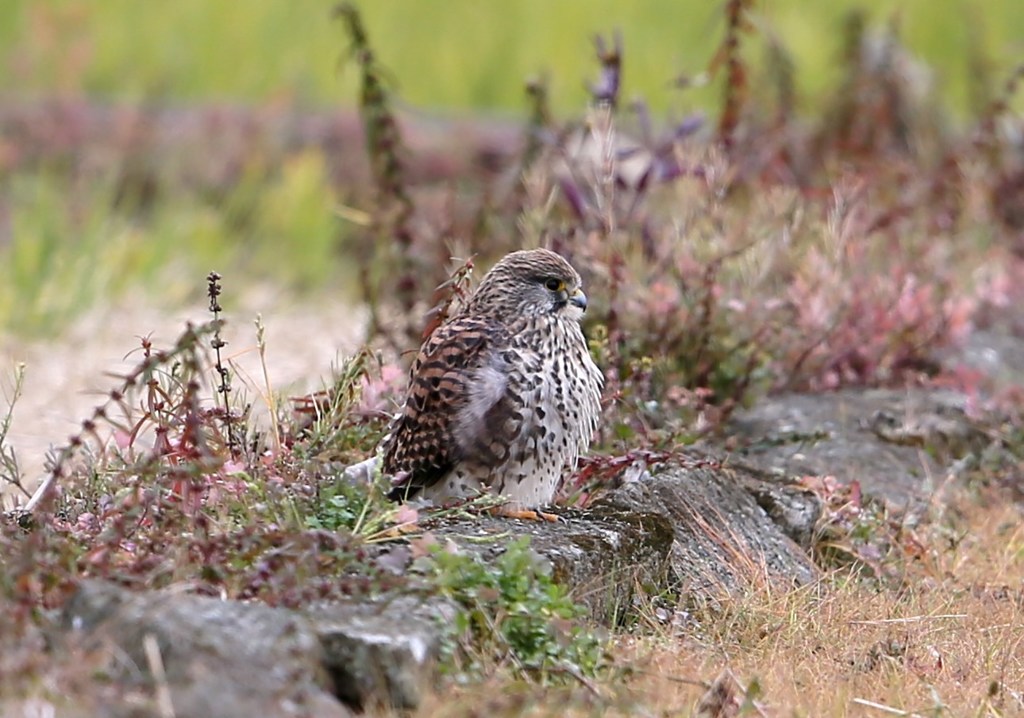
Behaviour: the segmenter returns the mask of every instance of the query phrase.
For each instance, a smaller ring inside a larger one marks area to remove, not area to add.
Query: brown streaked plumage
[[[508,498],[511,510],[531,509],[551,503],[565,470],[573,468],[580,453],[587,449],[598,424],[603,376],[590,357],[579,323],[587,303],[579,275],[564,258],[546,249],[511,252],[489,271],[462,310],[427,338],[412,366],[406,401],[381,445],[383,473],[392,477],[393,487],[390,497],[398,501],[418,494],[439,503],[488,491]]]

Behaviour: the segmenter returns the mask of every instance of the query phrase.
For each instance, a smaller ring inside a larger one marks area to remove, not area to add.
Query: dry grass
[[[1017,505],[962,496],[940,520],[919,531],[925,549],[919,558],[908,561],[905,578],[898,586],[882,586],[836,571],[815,585],[790,592],[763,591],[727,599],[713,611],[678,612],[674,626],[613,638],[613,651],[626,676],[603,685],[546,692],[499,679],[438,695],[416,714],[424,716],[631,715],[697,715],[699,703],[713,681],[723,675],[736,682],[733,710],[712,715],[868,716],[873,715],[1015,716],[1024,711],[1024,622],[1022,618],[1024,571],[1024,530]],[[753,701],[743,710],[744,690]]]
[[[171,342],[186,320],[201,321],[207,313],[201,298],[184,307],[162,307],[135,295],[124,304],[86,312],[57,337],[29,340],[0,333],[0,406],[6,408],[14,387],[11,367],[23,362],[26,366],[24,392],[14,407],[14,421],[7,441],[16,450],[27,488],[32,488],[42,479],[47,451],[76,431],[111,382],[111,375],[128,371],[137,358],[140,337],[147,336],[159,347]],[[231,318],[225,329],[228,346],[227,358],[237,375],[238,390],[252,399],[265,391],[260,361],[255,345],[254,319],[262,313],[268,344],[268,372],[275,391],[293,395],[318,388],[336,362],[358,349],[366,314],[336,295],[324,295],[314,302],[285,301],[286,291],[267,286],[249,289],[242,298],[232,298]],[[258,412],[266,413],[265,402],[255,402]],[[9,493],[10,486],[1,485],[0,498]],[[301,345],[301,353],[283,349]]]

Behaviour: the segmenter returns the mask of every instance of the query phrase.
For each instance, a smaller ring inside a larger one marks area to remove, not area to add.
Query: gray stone
[[[507,544],[524,536],[530,537],[530,548],[551,565],[553,579],[571,589],[573,598],[588,608],[591,619],[599,623],[614,624],[631,609],[636,591],[662,591],[666,583],[669,557],[673,539],[673,529],[667,518],[657,512],[624,510],[608,505],[585,510],[558,509],[559,522],[512,519],[487,515],[447,523],[433,531],[441,540],[450,540],[462,551],[488,562],[503,552]]]
[[[156,700],[161,683],[167,688],[176,716],[345,715],[347,710],[336,696],[352,707],[415,709],[434,682],[446,626],[452,624],[456,607],[443,599],[404,594],[310,606],[299,612],[168,592],[133,593],[113,585],[86,581],[65,607],[61,618],[68,639],[104,656],[102,667],[112,680]],[[558,509],[558,523],[483,515],[450,519],[430,528],[436,539],[482,561],[492,561],[514,540],[527,535],[533,552],[549,564],[555,580],[567,586],[596,622],[613,623],[625,618],[644,597],[679,593],[698,600],[772,581],[794,586],[814,580],[817,571],[797,541],[807,542],[822,508],[813,495],[710,460],[645,469],[586,509]],[[376,560],[401,573],[417,551],[399,542],[372,548]],[[159,679],[144,648],[148,640],[159,655],[165,676]]]
[[[986,432],[965,414],[965,396],[952,391],[926,390],[897,391],[880,389],[811,395],[786,395],[767,398],[752,409],[738,412],[728,429],[741,443],[733,458],[737,464],[748,464],[764,472],[789,477],[805,475],[834,476],[844,482],[859,481],[865,493],[889,501],[898,506],[907,506],[928,497],[945,475],[946,468],[969,453],[982,451],[989,442]]]
[[[68,645],[83,650],[97,663],[93,670],[131,690],[140,691],[153,701],[153,711],[162,700],[168,701],[176,718],[219,716],[225,718],[259,716],[347,716],[351,713],[325,689],[331,684],[322,664],[323,654],[318,637],[305,619],[287,610],[172,592],[133,592],[110,583],[85,580],[63,608],[61,622]]]
[[[995,390],[1021,386],[1024,373],[1024,340],[1017,308],[1011,308],[1001,317],[995,317],[992,328],[973,330],[961,344],[947,348],[940,353],[940,358],[947,367],[954,369],[959,366],[972,369],[982,374]]]
[[[458,549],[483,561],[493,561],[510,542],[527,535],[532,550],[549,563],[555,580],[570,588],[575,599],[589,608],[592,620],[611,625],[623,619],[645,595],[659,595],[678,590],[694,596],[719,596],[722,590],[740,590],[765,579],[798,586],[814,580],[818,573],[807,553],[822,506],[815,494],[789,485],[767,481],[753,472],[700,460],[692,466],[675,465],[657,468],[605,494],[586,510],[558,509],[558,523],[511,519],[487,515],[450,521],[431,530],[440,541],[452,541]]]
[[[334,681],[335,693],[347,703],[361,708],[374,703],[385,703],[398,708],[412,709],[419,705],[426,688],[433,680],[441,645],[443,623],[451,623],[456,608],[442,599],[408,595],[395,595],[365,601],[339,602],[314,606],[304,611],[319,637],[325,653],[324,662]]]
[[[806,551],[812,548],[817,524],[823,512],[823,502],[814,492],[795,486],[754,476],[747,476],[744,481],[744,488],[782,532]]]
[[[807,584],[817,578],[818,571],[806,552],[782,531],[744,486],[755,478],[741,469],[712,466],[700,461],[696,466],[677,465],[659,470],[646,480],[628,483],[597,501],[595,511],[612,509],[626,512],[659,514],[668,520],[674,531],[671,555],[671,571],[673,579],[681,593],[692,598],[721,596],[723,592],[740,591],[769,581],[791,586]]]

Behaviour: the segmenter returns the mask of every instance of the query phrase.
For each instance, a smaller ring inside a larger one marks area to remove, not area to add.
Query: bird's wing
[[[509,390],[509,365],[505,357],[509,339],[507,329],[493,321],[464,317],[439,327],[424,344],[411,368],[409,389],[404,407],[395,420],[382,446],[383,472],[392,477],[391,499],[401,499],[437,482],[459,462],[468,461],[480,466],[495,466],[507,459],[510,445],[521,419]]]

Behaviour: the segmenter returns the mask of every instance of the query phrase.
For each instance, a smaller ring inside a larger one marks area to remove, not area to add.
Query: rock
[[[86,580],[64,607],[61,618],[67,644],[100,661],[98,669],[119,686],[149,700],[154,713],[162,700],[178,716],[252,716],[348,715],[348,707],[415,709],[435,679],[446,626],[452,624],[457,607],[441,598],[395,593],[370,599],[308,606],[300,611],[195,596],[172,591],[135,593],[115,585]],[[559,522],[528,521],[485,515],[452,520],[430,528],[435,537],[482,561],[492,561],[513,540],[528,535],[532,550],[549,563],[555,580],[569,587],[594,620],[605,624],[620,621],[646,593],[656,597],[676,590],[695,600],[775,580],[793,586],[813,581],[817,572],[804,551],[785,532],[805,541],[821,509],[801,491],[766,483],[753,474],[705,461],[653,469],[603,496],[587,510],[561,509]],[[376,559],[401,572],[414,553],[400,541],[375,549]]]
[[[591,620],[606,624],[615,624],[631,606],[638,585],[661,592],[667,580],[668,560],[673,539],[673,529],[665,516],[647,511],[621,510],[610,506],[591,510],[557,509],[559,522],[514,519],[485,515],[447,521],[429,530],[442,542],[450,541],[461,551],[484,561],[491,561],[503,552],[508,544],[524,536],[529,537],[531,549],[551,565],[553,579],[571,589],[576,600],[588,607]],[[400,550],[400,545],[385,550]]]
[[[597,512],[612,510],[628,514],[659,514],[669,521],[674,531],[670,564],[672,579],[681,592],[691,598],[714,597],[762,584],[767,579],[791,586],[806,584],[816,579],[818,571],[805,551],[774,522],[745,487],[757,477],[741,470],[701,462],[694,466],[675,465],[656,471],[649,479],[628,483],[598,500],[593,509]],[[803,510],[816,519],[821,510],[809,503]]]
[[[805,550],[810,550],[813,545],[814,533],[824,508],[821,498],[811,491],[783,483],[747,476],[743,482],[745,489],[781,531]]]
[[[859,481],[864,492],[902,507],[926,498],[935,487],[932,482],[945,476],[946,467],[969,453],[980,451],[990,442],[986,433],[965,414],[966,397],[955,392],[942,390],[879,390],[843,391],[830,394],[777,396],[765,399],[754,408],[737,413],[728,430],[741,442],[734,455],[737,463],[748,464],[767,473],[791,477],[804,475],[833,476],[844,482]]]
[[[351,712],[331,695],[319,639],[306,620],[288,610],[172,592],[133,592],[110,583],[85,580],[64,607],[61,618],[66,646],[83,651],[91,659],[100,663],[91,668],[128,689],[138,691],[152,701],[151,711],[118,713],[122,715],[154,715],[171,709],[177,718],[218,716],[224,718],[259,716],[349,716]]]
[[[559,509],[559,523],[517,520],[487,515],[447,522],[430,530],[440,540],[453,542],[461,551],[491,562],[514,540],[528,535],[531,548],[551,565],[554,579],[570,588],[577,600],[589,608],[592,620],[611,625],[625,617],[641,594],[660,595],[675,587],[694,597],[720,596],[722,590],[741,590],[766,578],[790,585],[803,585],[817,578],[817,571],[806,551],[823,506],[814,493],[764,480],[750,471],[702,461],[693,466],[675,465],[658,469],[605,494],[586,510]],[[401,546],[391,546],[388,551],[402,551]]]
[[[992,327],[972,330],[961,344],[949,347],[939,354],[944,364],[953,372],[964,369],[980,373],[995,391],[1021,386],[1021,377],[1024,372],[1024,330],[1016,307],[1009,306],[989,317]]]
[[[362,708],[369,704],[384,702],[401,709],[414,709],[421,703],[425,687],[432,682],[440,651],[443,624],[452,622],[456,608],[443,599],[409,595],[397,595],[368,601],[324,604],[305,610],[304,615],[311,621],[324,649],[324,662],[333,679],[336,695],[349,704]]]

